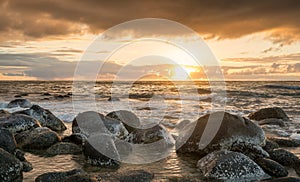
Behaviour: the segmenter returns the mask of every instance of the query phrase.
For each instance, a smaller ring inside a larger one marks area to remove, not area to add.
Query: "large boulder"
[[[14,108],[16,107],[29,108],[32,106],[31,102],[26,99],[17,99],[10,101],[7,106],[7,108]]]
[[[57,133],[53,131],[46,127],[39,127],[41,128],[36,128],[31,130],[16,134],[15,137],[16,141],[18,145],[19,146],[24,149],[38,149],[36,150],[46,149],[58,142],[60,141],[60,138]]]
[[[242,153],[235,152],[224,150],[219,151],[215,151],[207,155],[198,161],[197,167],[202,175],[206,177],[215,179],[220,180],[248,181],[255,180],[253,181],[262,179],[266,177],[266,175],[262,169],[253,161]]]
[[[120,162],[120,157],[117,149],[111,135],[101,133],[99,134],[94,134],[90,136],[84,144],[83,147],[83,153],[86,157],[89,164],[105,167],[117,167],[120,165],[119,160]]]
[[[39,127],[41,126],[38,120],[35,119],[29,116],[22,114],[13,114],[7,117],[0,118],[0,128],[2,128],[7,129],[14,133],[20,132],[28,130]]]
[[[266,119],[271,118],[281,119],[285,121],[289,121],[289,117],[287,115],[281,108],[277,107],[273,107],[271,108],[264,108],[250,114],[249,117],[251,119],[259,121]]]
[[[57,143],[52,146],[51,147],[47,149],[47,153],[51,155],[55,155],[68,154],[77,154],[82,152],[82,148],[77,145],[72,143],[60,142],[61,143]]]
[[[11,154],[1,148],[0,149],[0,177],[1,181],[8,181],[8,182],[12,181],[16,181],[21,182],[22,180],[22,176],[23,164],[16,158]]]
[[[38,120],[43,127],[47,127],[54,131],[63,131],[67,129],[67,128],[61,120],[55,116],[52,112],[37,105],[33,105],[31,108],[26,110],[15,112],[15,114],[24,114],[32,117]]]
[[[16,142],[14,137],[12,133],[8,130],[4,129],[0,129],[0,148],[1,148],[12,154],[15,152],[16,148]]]
[[[252,149],[254,145],[255,146],[263,146],[265,143],[265,135],[263,130],[259,126],[247,119],[239,116],[230,114],[226,112],[215,112],[201,117],[195,122],[190,123],[180,132],[178,137],[176,140],[176,148],[177,152],[182,153],[197,153],[203,156],[213,151],[223,149],[230,149],[234,146],[236,149],[240,144],[244,148],[249,145]],[[207,136],[212,137],[211,140],[208,140]]]
[[[35,180],[35,182],[64,182],[70,177],[74,175],[82,174],[86,173],[83,170],[79,169],[73,169],[75,170],[60,172],[51,172],[45,173],[43,174],[38,176]]]
[[[88,111],[88,112],[79,113],[73,121],[72,124],[72,132],[75,133],[80,133],[88,137],[93,134],[98,133],[110,134],[120,139],[124,139],[128,134],[128,132],[122,123],[118,120],[108,117],[96,112],[92,111]]]

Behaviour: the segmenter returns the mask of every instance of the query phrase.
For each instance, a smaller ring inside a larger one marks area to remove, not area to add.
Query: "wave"
[[[286,85],[266,85],[263,87],[274,89],[281,89],[296,90],[300,90],[300,86],[296,86]]]

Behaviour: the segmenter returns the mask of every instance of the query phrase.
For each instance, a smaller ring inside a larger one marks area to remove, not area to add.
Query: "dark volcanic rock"
[[[77,145],[83,145],[83,144],[87,139],[88,138],[84,135],[79,133],[74,133],[69,136],[64,137],[62,140],[62,142],[69,142],[73,143]]]
[[[15,152],[16,148],[16,142],[12,133],[8,130],[4,129],[0,129],[0,148],[1,148],[12,154]]]
[[[129,111],[125,110],[120,110],[118,111],[114,111],[107,114],[107,116],[118,120],[122,122],[125,126],[129,133],[130,132],[131,132],[137,128],[140,128],[141,126],[139,118],[133,113]]]
[[[256,159],[255,162],[268,174],[272,176],[279,177],[284,177],[288,175],[288,172],[286,168],[278,163],[270,159],[264,158],[258,158],[260,159]]]
[[[64,182],[70,177],[74,175],[76,175],[86,173],[83,170],[79,169],[74,169],[74,170],[62,172],[53,172],[45,173],[39,176],[35,179],[35,182]]]
[[[52,146],[51,147],[47,149],[47,153],[51,155],[69,154],[77,154],[82,152],[82,148],[75,144],[71,143],[61,142],[62,143],[57,143]]]
[[[266,151],[269,152],[277,148],[279,148],[279,145],[277,143],[267,139],[266,142],[265,146],[262,148]]]
[[[128,134],[128,132],[122,123],[118,120],[108,117],[96,112],[90,111],[82,113],[81,113],[73,120],[72,127],[72,132],[75,133],[80,133],[88,137],[93,133],[103,133],[112,135],[117,137],[121,139],[125,138]]]
[[[0,128],[8,129],[9,130],[14,133],[29,130],[35,128],[40,127],[40,125],[39,121],[29,116],[22,114],[13,114],[5,118],[0,118]]]
[[[121,164],[117,161],[120,161],[120,157],[111,135],[103,134],[95,134],[90,136],[89,136],[88,140],[84,143],[83,149],[83,153],[86,157],[89,164],[105,167],[117,167]]]
[[[32,104],[26,99],[17,99],[10,101],[7,106],[7,108],[12,108],[17,107],[28,108],[32,106]]]
[[[38,120],[42,126],[50,128],[51,130],[58,131],[63,131],[67,129],[63,122],[53,114],[52,113],[52,112],[37,105],[33,105],[31,108],[23,111],[19,111],[15,113],[20,114],[25,114],[34,118]]]
[[[1,148],[0,149],[0,177],[1,181],[9,181],[7,182],[14,181],[22,181],[22,174],[23,166],[21,162],[11,154]]]
[[[207,177],[222,180],[250,180],[257,180],[262,179],[266,176],[264,172],[256,163],[246,156],[242,154],[237,152],[233,152],[225,150],[220,151],[216,151],[211,153],[199,160],[197,166],[203,176]]]
[[[247,119],[239,116],[230,114],[225,112],[216,112],[214,113],[205,115],[199,118],[196,122],[192,122],[181,131],[176,141],[176,148],[177,152],[184,153],[197,153],[203,156],[213,151],[223,149],[230,149],[233,145],[237,146],[240,144],[244,147],[248,145],[252,147],[256,145],[260,146],[264,145],[265,141],[265,135],[263,130],[258,126],[254,123]],[[204,134],[206,126],[210,128],[208,133]],[[213,137],[210,143],[209,137]],[[203,140],[200,139],[203,137]]]
[[[280,178],[273,178],[275,179],[266,180],[266,182],[300,182],[300,178],[290,177],[284,177]]]
[[[53,145],[54,144],[60,141],[60,138],[57,133],[56,133],[48,128],[44,127],[39,127],[41,128],[36,128],[32,130],[22,132],[15,135],[15,138],[18,145],[19,146],[24,149],[46,149]]]
[[[277,125],[281,127],[284,127],[285,125],[284,121],[282,119],[272,118],[268,118],[266,119],[261,120],[257,123],[260,125]]]
[[[249,117],[251,119],[259,121],[270,118],[274,118],[281,119],[285,121],[289,121],[289,117],[287,115],[281,108],[277,107],[273,107],[271,108],[267,108],[261,109],[255,112],[250,114]]]
[[[290,139],[291,138],[277,137],[272,137],[267,139],[269,139],[269,140],[274,142],[278,144],[281,147],[300,147],[300,140]]]
[[[286,150],[282,149],[276,149],[274,150],[269,152],[270,158],[275,161],[276,161],[281,164],[285,166],[292,166],[296,165],[299,161],[299,158],[292,153]]]
[[[131,170],[133,171],[129,171],[121,173],[102,173],[93,177],[93,179],[100,179],[106,182],[150,182],[154,178],[154,174],[151,173],[143,170]]]

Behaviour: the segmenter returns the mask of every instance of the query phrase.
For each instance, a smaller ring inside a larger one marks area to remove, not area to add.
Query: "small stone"
[[[75,144],[71,143],[61,142],[62,143],[57,143],[52,146],[51,147],[47,149],[47,153],[51,155],[55,155],[68,154],[78,154],[82,152],[82,148]]]
[[[271,108],[264,108],[259,110],[255,112],[250,114],[249,117],[251,119],[259,121],[266,119],[271,118],[281,119],[285,121],[289,121],[289,117],[287,115],[281,108],[277,107],[273,107]]]

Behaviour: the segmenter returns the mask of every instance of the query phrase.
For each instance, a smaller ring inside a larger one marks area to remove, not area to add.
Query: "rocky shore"
[[[300,147],[300,134],[296,134],[286,137],[282,134],[276,133],[278,128],[283,128],[288,126],[293,122],[283,110],[277,107],[263,108],[244,117],[225,112],[216,112],[204,115],[194,122],[180,122],[176,127],[178,135],[171,134],[165,127],[160,124],[143,129],[139,119],[133,112],[123,110],[115,111],[105,115],[92,111],[79,113],[72,123],[72,135],[61,137],[60,133],[67,129],[66,125],[50,111],[32,103],[25,99],[17,99],[10,102],[7,107],[21,107],[25,110],[11,113],[1,109],[0,114],[0,181],[22,181],[23,173],[33,170],[32,164],[24,157],[25,153],[38,151],[51,156],[67,154],[84,154],[87,163],[104,168],[118,168],[125,159],[130,156],[133,150],[132,146],[136,144],[151,144],[159,141],[162,148],[175,148],[178,156],[193,155],[199,160],[195,165],[201,177],[197,178],[189,177],[182,177],[166,179],[166,181],[275,181],[300,181],[300,178],[288,176],[291,170],[300,175],[300,159],[295,155],[287,150],[288,147]],[[155,181],[155,175],[149,171],[137,170],[122,172],[100,172],[96,174],[90,174],[81,169],[75,169],[70,171],[49,172],[36,177],[35,181],[39,182],[92,181]],[[206,143],[201,138],[205,135],[210,123],[222,118],[219,123],[215,123],[218,127],[210,142]],[[98,123],[100,118],[102,125]],[[104,155],[103,151],[109,155]]]

